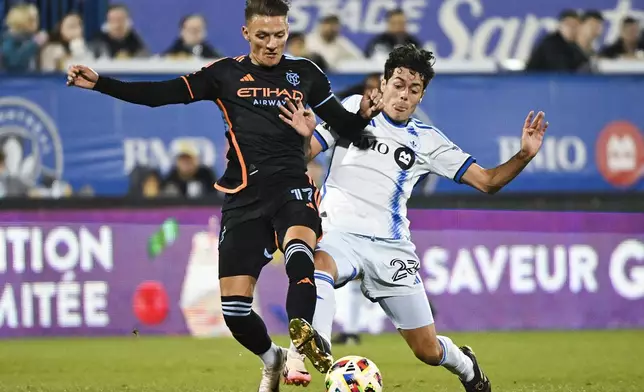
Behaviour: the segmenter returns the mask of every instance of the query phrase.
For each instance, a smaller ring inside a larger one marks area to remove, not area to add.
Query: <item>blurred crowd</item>
[[[185,143],[174,153],[171,169],[166,173],[162,173],[156,168],[141,166],[135,167],[130,174],[130,182],[127,195],[133,197],[153,198],[168,197],[182,197],[190,199],[196,199],[209,195],[218,194],[212,186],[217,178],[213,169],[201,163],[197,147],[193,144]],[[20,142],[13,137],[6,140],[0,140],[0,198],[9,197],[49,198],[82,197],[94,197],[94,190],[89,186],[84,186],[77,190],[73,190],[69,184],[52,176],[44,175],[36,182],[32,181],[32,176],[24,175],[23,171],[28,169],[20,166],[26,165],[22,159]]]
[[[565,72],[594,71],[596,67],[596,61],[600,58],[616,59],[620,58],[644,60],[644,33],[640,28],[640,22],[632,17],[626,17],[621,22],[619,38],[615,42],[603,47],[597,47],[597,41],[603,34],[605,20],[600,11],[590,10],[581,13],[572,9],[561,11],[557,30],[544,37],[535,47],[526,65],[526,71],[552,71]]]
[[[70,13],[64,16],[52,31],[47,32],[39,30],[39,10],[34,4],[27,3],[17,5],[8,10],[4,24],[4,31],[1,38],[0,69],[9,72],[58,71],[63,70],[67,61],[106,58],[110,59],[143,58],[152,55],[146,48],[145,40],[137,32],[125,5],[114,4],[109,7],[102,29],[92,40],[87,40],[81,15],[77,13]],[[397,46],[409,43],[421,45],[417,39],[407,32],[405,12],[398,9],[387,12],[387,31],[374,37],[363,52],[341,33],[340,18],[333,14],[321,19],[316,30],[309,34],[291,32],[288,42],[287,53],[299,57],[309,57],[326,71],[342,61],[362,59],[387,54]],[[194,14],[182,17],[179,23],[177,37],[161,55],[170,58],[187,58],[194,57],[208,59],[218,58],[222,56],[207,39],[207,21],[203,15]]]
[[[83,20],[80,14],[73,12],[64,16],[50,32],[41,31],[39,24],[39,10],[35,5],[25,2],[9,9],[4,20],[4,28],[1,38],[0,69],[7,72],[62,71],[69,60],[79,61],[102,58],[119,59],[146,57],[150,55],[143,38],[137,33],[126,6],[116,4],[109,7],[101,31],[90,40],[86,40]],[[170,43],[162,55],[171,58],[188,58],[192,57],[217,58],[222,57],[211,44],[206,41],[207,31],[206,19],[202,15],[194,14],[181,18],[176,40]]]
[[[112,59],[139,58],[154,55],[146,49],[145,38],[138,34],[126,6],[114,4],[109,7],[101,31],[87,41],[82,16],[77,13],[70,13],[64,16],[50,33],[39,29],[39,10],[34,4],[24,3],[12,7],[6,14],[1,39],[0,68],[7,72],[52,71],[63,70],[67,61],[106,58]],[[644,59],[644,33],[637,18],[628,17],[623,20],[619,38],[613,43],[605,47],[597,47],[597,40],[603,34],[604,20],[601,12],[592,10],[581,12],[572,9],[563,11],[559,16],[559,29],[545,37],[535,49],[527,63],[526,70],[551,71],[577,71],[592,70],[594,61],[598,58],[619,58]],[[287,52],[294,56],[310,58],[325,70],[332,70],[341,62],[385,56],[395,47],[409,43],[422,46],[419,40],[408,32],[406,15],[401,8],[386,12],[386,31],[372,38],[363,51],[342,34],[340,17],[336,15],[326,15],[320,19],[315,29],[308,34],[292,31],[288,41]],[[160,55],[169,58],[196,58],[213,59],[223,56],[207,39],[207,20],[203,15],[193,14],[182,17],[179,22],[177,36]]]

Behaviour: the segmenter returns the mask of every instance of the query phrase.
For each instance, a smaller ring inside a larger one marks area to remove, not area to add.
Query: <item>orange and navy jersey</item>
[[[359,142],[370,120],[354,112],[347,111],[332,93],[327,77],[314,63],[306,59],[283,56],[279,64],[270,68],[254,65],[246,55],[234,58],[226,58],[213,62],[195,73],[164,81],[145,81],[127,82],[99,75],[94,90],[131,103],[153,107],[175,104],[188,104],[200,101],[213,101],[218,107],[226,127],[226,137],[230,145],[226,170],[214,187],[227,194],[224,210],[254,203],[258,199],[274,197],[284,181],[305,176],[306,166],[303,137],[280,119],[278,105],[284,104],[286,98],[299,99],[308,106],[340,136],[352,142]]]
[[[280,111],[277,105],[285,104],[285,98],[298,99],[315,110],[333,97],[327,76],[310,60],[284,56],[277,66],[270,68],[255,66],[247,55],[234,58],[225,58],[210,64],[199,71],[183,77],[192,101],[210,100],[217,103],[226,126],[226,136],[230,145],[228,156],[228,167],[215,186],[220,191],[231,194],[239,192],[251,183],[261,181],[279,172],[283,174],[304,175],[306,168],[303,137],[279,118]]]

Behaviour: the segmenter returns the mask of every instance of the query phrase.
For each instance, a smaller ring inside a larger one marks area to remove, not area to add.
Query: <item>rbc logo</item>
[[[607,125],[601,132],[596,145],[596,158],[598,170],[607,181],[615,186],[627,187],[636,183],[644,174],[644,138],[636,126],[629,122],[625,121],[616,121]]]

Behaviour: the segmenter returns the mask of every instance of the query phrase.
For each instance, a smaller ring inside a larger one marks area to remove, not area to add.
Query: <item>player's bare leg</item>
[[[315,307],[315,313],[312,324],[302,319],[291,320],[289,327],[289,332],[293,342],[300,352],[306,356],[318,371],[325,374],[334,362],[331,354],[330,337],[335,309],[334,281],[337,276],[337,268],[333,259],[325,252],[318,250],[315,254],[315,281],[317,289],[317,299]]]
[[[423,327],[409,330],[399,330],[401,334],[418,359],[431,366],[442,366],[458,376],[465,389],[466,392],[492,392],[491,384],[484,372],[479,367],[475,354],[469,347],[465,346],[460,348],[455,345],[450,338],[443,336],[437,336],[434,324]]]
[[[258,392],[275,392],[279,390],[280,377],[286,361],[287,350],[276,345],[270,339],[264,322],[252,309],[253,295],[256,283],[256,278],[249,276],[239,276],[225,277],[220,279],[222,306],[225,321],[234,338],[248,350],[259,356],[264,364],[263,372]]]

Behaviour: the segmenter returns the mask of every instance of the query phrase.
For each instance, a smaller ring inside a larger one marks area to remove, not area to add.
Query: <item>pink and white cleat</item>
[[[296,352],[289,350],[287,355],[286,362],[283,372],[284,382],[285,384],[290,385],[302,386],[307,387],[312,380],[311,374],[307,370],[304,362],[305,356]]]

